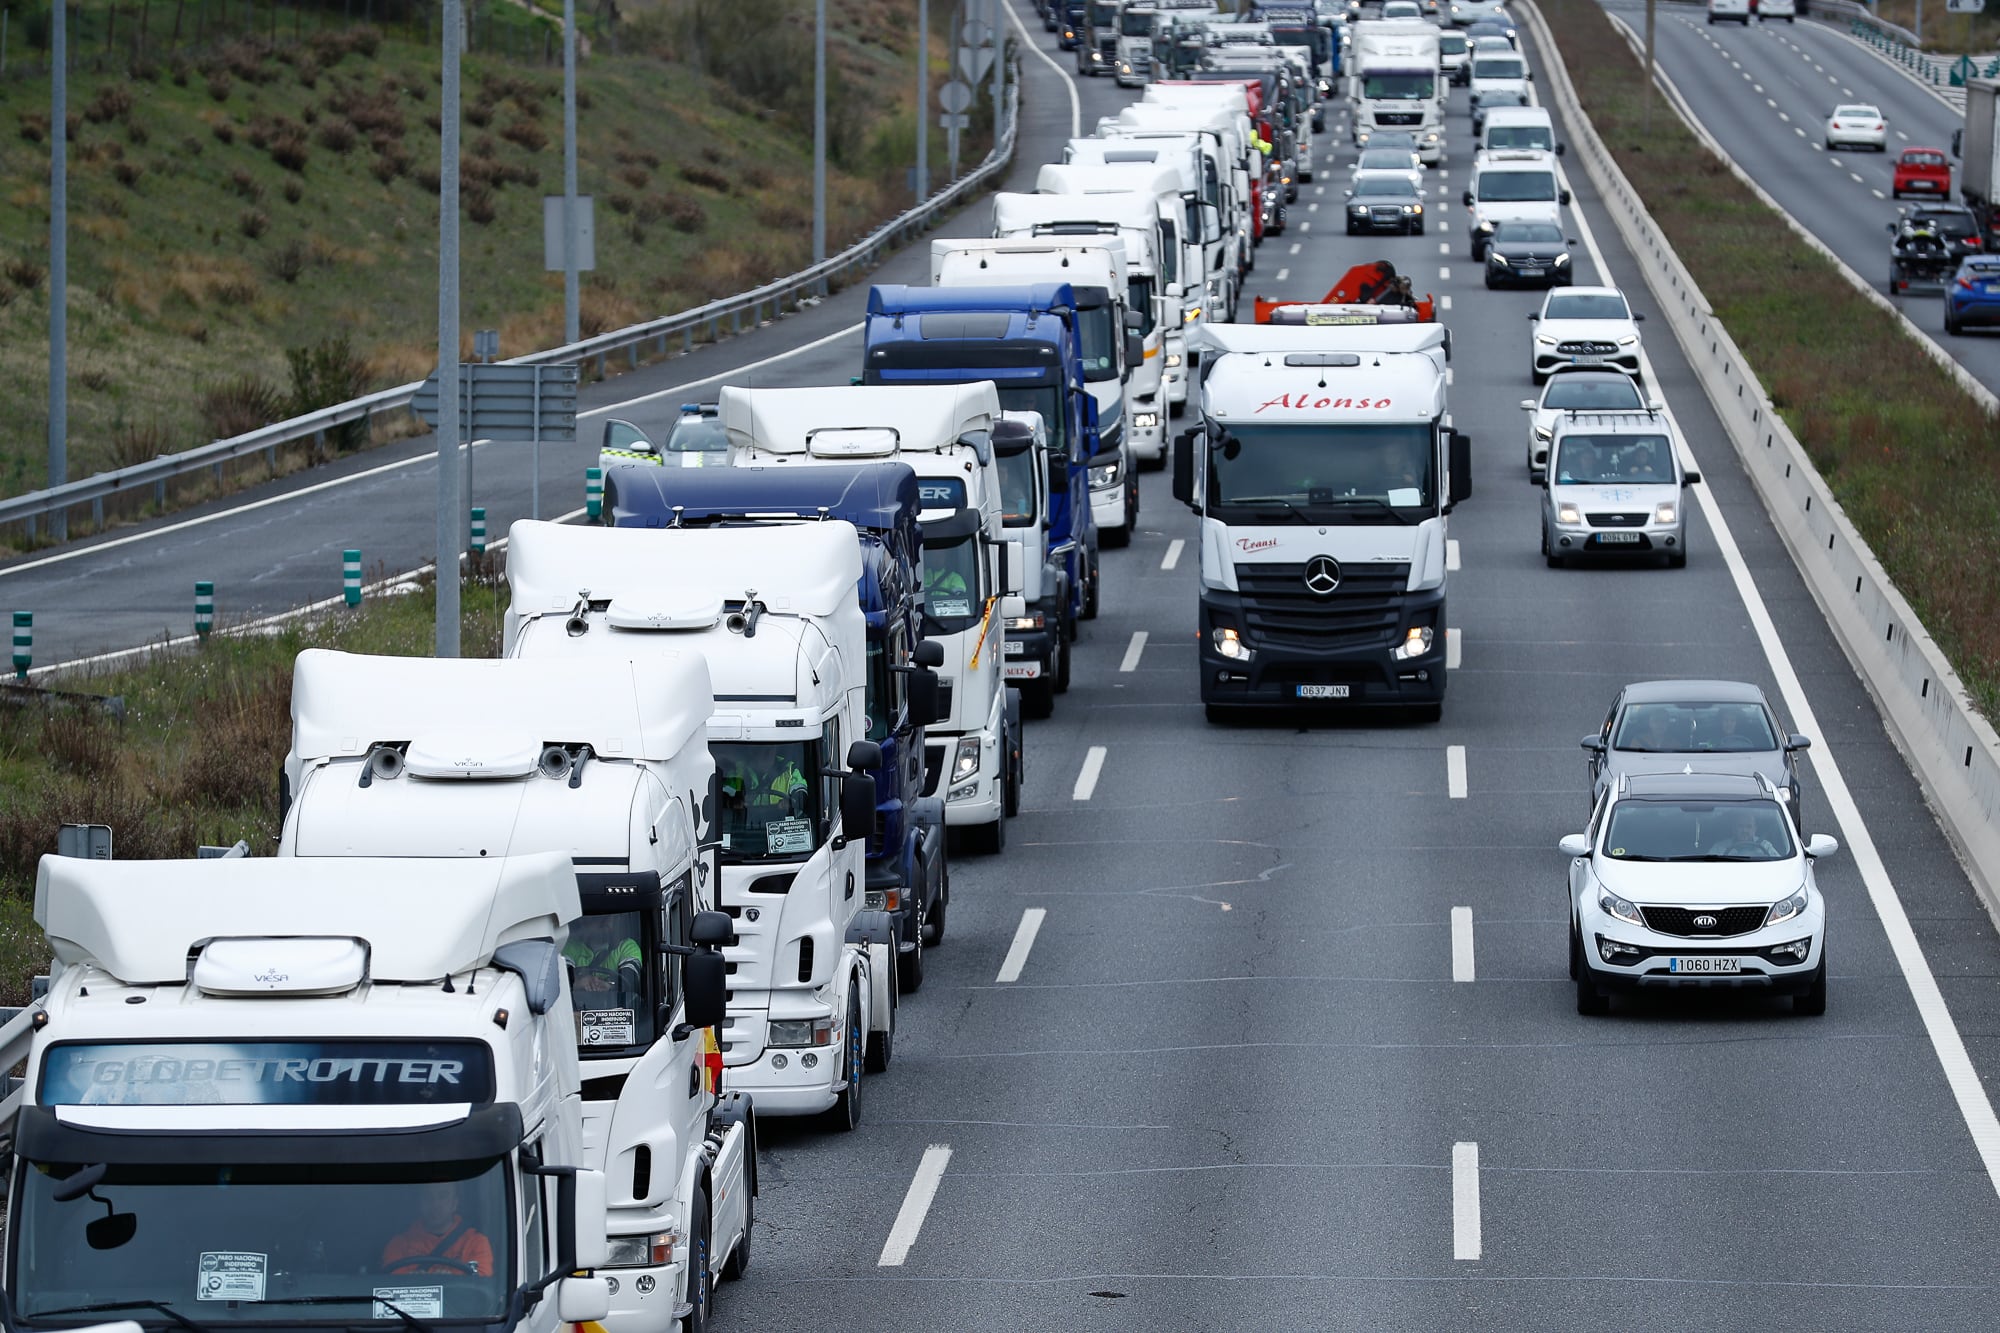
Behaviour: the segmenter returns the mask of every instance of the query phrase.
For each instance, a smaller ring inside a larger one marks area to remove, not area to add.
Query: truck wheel
[[[751,1245],[755,1222],[755,1193],[746,1196],[744,1228],[742,1235],[721,1270],[721,1276],[726,1280],[739,1282],[746,1273],[750,1263]]]
[[[949,896],[948,864],[945,877],[940,886],[939,898],[933,906],[923,929],[926,943],[934,947],[941,944],[945,933]]]
[[[921,988],[925,976],[924,951],[924,927],[919,921],[913,931],[915,946],[907,955],[898,950],[896,966],[896,989],[899,994],[914,993]],[[893,1038],[894,1017],[892,1013],[889,1033],[870,1036],[871,1051],[870,1072],[879,1072],[875,1063],[874,1045],[878,1041],[884,1042],[879,1068],[886,1068],[889,1060],[888,1041]]]
[[[1003,815],[988,825],[968,827],[964,831],[964,840],[968,850],[980,855],[998,855],[1005,850],[1007,818]]]
[[[1070,686],[1073,649],[1072,643],[1066,641],[1060,645],[1058,662],[1055,669],[1053,684],[1053,693],[1067,693]]]
[[[1054,710],[1056,689],[1053,677],[1054,663],[1053,659],[1048,665],[1042,678],[1025,683],[1021,688],[1024,712],[1030,718],[1045,719],[1051,716]],[[1058,656],[1065,650],[1060,643],[1055,651]]]
[[[1100,599],[1099,564],[1095,547],[1088,554],[1082,620],[1094,620],[1098,616]],[[1065,683],[1059,686],[1059,690],[1066,689],[1067,674],[1066,669],[1061,678]]]
[[[890,1014],[888,1031],[867,1034],[865,1068],[869,1074],[886,1072],[892,1063],[894,1040],[898,1006],[892,1004]],[[896,966],[898,992],[909,988],[903,984],[909,970],[904,967],[900,955]]]
[[[689,1251],[690,1263],[687,1295],[691,1312],[681,1323],[682,1333],[705,1333],[711,1312],[713,1293],[713,1276],[709,1269],[711,1237],[709,1207],[706,1189],[697,1184],[692,1203],[691,1234]]]
[[[848,1035],[843,1062],[844,1085],[835,1103],[824,1115],[829,1127],[840,1132],[852,1132],[861,1123],[861,1076],[864,1059],[865,1035],[861,1026],[859,998],[850,996],[847,1018]]]
[[[1006,766],[1003,794],[1003,816],[1010,819],[1019,813],[1022,782],[1022,773],[1023,759],[1017,749],[1012,754]]]
[[[1129,525],[1129,510],[1128,513],[1128,525],[1109,529],[1100,529],[1100,545],[1116,549],[1128,546],[1131,539],[1131,529]]]

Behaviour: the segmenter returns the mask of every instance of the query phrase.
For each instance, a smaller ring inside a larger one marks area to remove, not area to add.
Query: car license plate
[[[1005,641],[1003,647],[1005,656],[1024,656],[1027,650],[1024,644],[1017,641]]]
[[[1594,535],[1594,540],[1600,544],[1636,544],[1640,539],[1640,534],[1635,532],[1603,532]]]
[[[1543,270],[1539,267],[1527,266],[1522,266],[1517,271],[1519,275],[1525,277],[1537,277],[1542,275]]]
[[[1029,680],[1041,678],[1042,664],[1037,660],[1007,662],[1004,667],[1004,678],[1010,680]]]
[[[1980,284],[1982,292],[1990,294],[1996,292],[2000,292],[2000,282],[1984,282]]]
[[[1692,957],[1670,957],[1668,961],[1670,973],[1695,975],[1737,974],[1741,972],[1740,958],[1734,957],[1696,956]]]
[[[1296,697],[1303,699],[1345,699],[1350,697],[1350,686],[1345,684],[1307,684],[1295,686]]]
[[[1576,354],[1569,358],[1572,363],[1577,365],[1600,364],[1607,360],[1605,356],[1597,354]]]

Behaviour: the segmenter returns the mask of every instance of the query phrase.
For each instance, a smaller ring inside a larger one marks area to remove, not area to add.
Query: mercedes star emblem
[[[1340,567],[1332,557],[1321,555],[1308,560],[1305,568],[1304,581],[1309,591],[1318,596],[1330,596],[1338,587],[1341,580]]]
[[[1718,923],[1718,918],[1710,914],[1703,914],[1693,917],[1693,925],[1699,929],[1708,930],[1716,927]]]

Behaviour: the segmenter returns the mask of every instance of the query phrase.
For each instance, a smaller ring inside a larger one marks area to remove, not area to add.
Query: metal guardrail
[[[632,368],[640,364],[642,346],[651,343],[655,355],[665,355],[672,340],[691,351],[699,333],[718,340],[726,323],[732,335],[741,331],[747,318],[752,325],[797,307],[804,297],[824,295],[835,282],[878,265],[885,252],[898,248],[978,190],[1012,160],[1019,123],[1019,71],[1016,65],[1007,87],[999,135],[987,158],[924,203],[889,220],[845,250],[816,265],[755,288],[683,312],[509,360],[504,364],[543,364],[594,361],[601,379],[611,356],[624,351]],[[386,411],[409,407],[422,381],[380,391],[240,435],[0,502],[0,525],[23,524],[32,540],[39,520],[89,504],[94,525],[102,527],[104,501],[152,488],[163,505],[168,481],[210,469],[220,479],[225,465],[261,452],[274,461],[277,448],[314,438],[323,446],[328,430]]]

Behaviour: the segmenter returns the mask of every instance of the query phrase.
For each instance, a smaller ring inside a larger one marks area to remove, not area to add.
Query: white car
[[[1507,104],[1520,105],[1527,104],[1532,76],[1523,57],[1515,51],[1482,51],[1473,52],[1469,83],[1471,100],[1476,104],[1495,94],[1512,94],[1503,99]]]
[[[1660,401],[1643,399],[1634,379],[1619,372],[1597,369],[1572,369],[1550,376],[1540,397],[1521,400],[1521,410],[1530,414],[1527,436],[1527,467],[1531,481],[1543,480],[1555,424],[1565,411],[1580,412],[1660,411]]]
[[[1476,157],[1469,186],[1460,198],[1469,211],[1470,257],[1475,261],[1484,261],[1487,242],[1500,222],[1535,221],[1561,226],[1561,207],[1570,203],[1570,193],[1562,184],[1553,153],[1526,150],[1508,150],[1483,153]]]
[[[1504,0],[1451,0],[1448,10],[1449,21],[1455,26],[1463,27],[1479,20],[1504,15]]]
[[[1747,27],[1750,21],[1750,0],[1709,0],[1707,11],[1707,21],[1709,25],[1725,21],[1733,21],[1742,23]]]
[[[1639,375],[1640,334],[1636,326],[1644,316],[1632,311],[1621,291],[1614,287],[1575,286],[1548,291],[1541,310],[1526,317],[1534,324],[1530,367],[1532,381],[1539,386],[1554,372],[1567,366],[1588,366],[1617,370],[1635,377]]]
[[[1569,955],[1580,1014],[1607,1013],[1610,991],[1651,989],[1733,989],[1792,996],[1794,1013],[1823,1015],[1828,994],[1825,963],[1826,905],[1816,886],[1813,863],[1838,851],[1837,840],[1821,834],[1802,841],[1767,777],[1687,772],[1624,777],[1597,801],[1587,832],[1565,836],[1558,847],[1568,859]]]
[[[1465,83],[1469,77],[1470,55],[1470,45],[1465,35],[1455,30],[1446,30],[1440,34],[1440,67],[1450,84],[1457,85]]]
[[[1851,104],[1836,107],[1827,120],[1824,131],[1825,148],[1831,149],[1842,146],[1871,148],[1878,152],[1886,150],[1886,122],[1878,107],[1866,104]]]
[[[1409,179],[1412,185],[1421,190],[1424,183],[1424,169],[1416,153],[1397,148],[1384,148],[1372,147],[1361,150],[1350,183],[1350,191],[1366,177],[1375,177],[1387,174],[1401,175]]]
[[[1415,0],[1389,0],[1381,6],[1381,19],[1393,19],[1424,18],[1423,7]]]
[[[1796,0],[1762,0],[1759,6],[1759,17],[1767,21],[1783,18],[1789,23],[1796,23]]]

